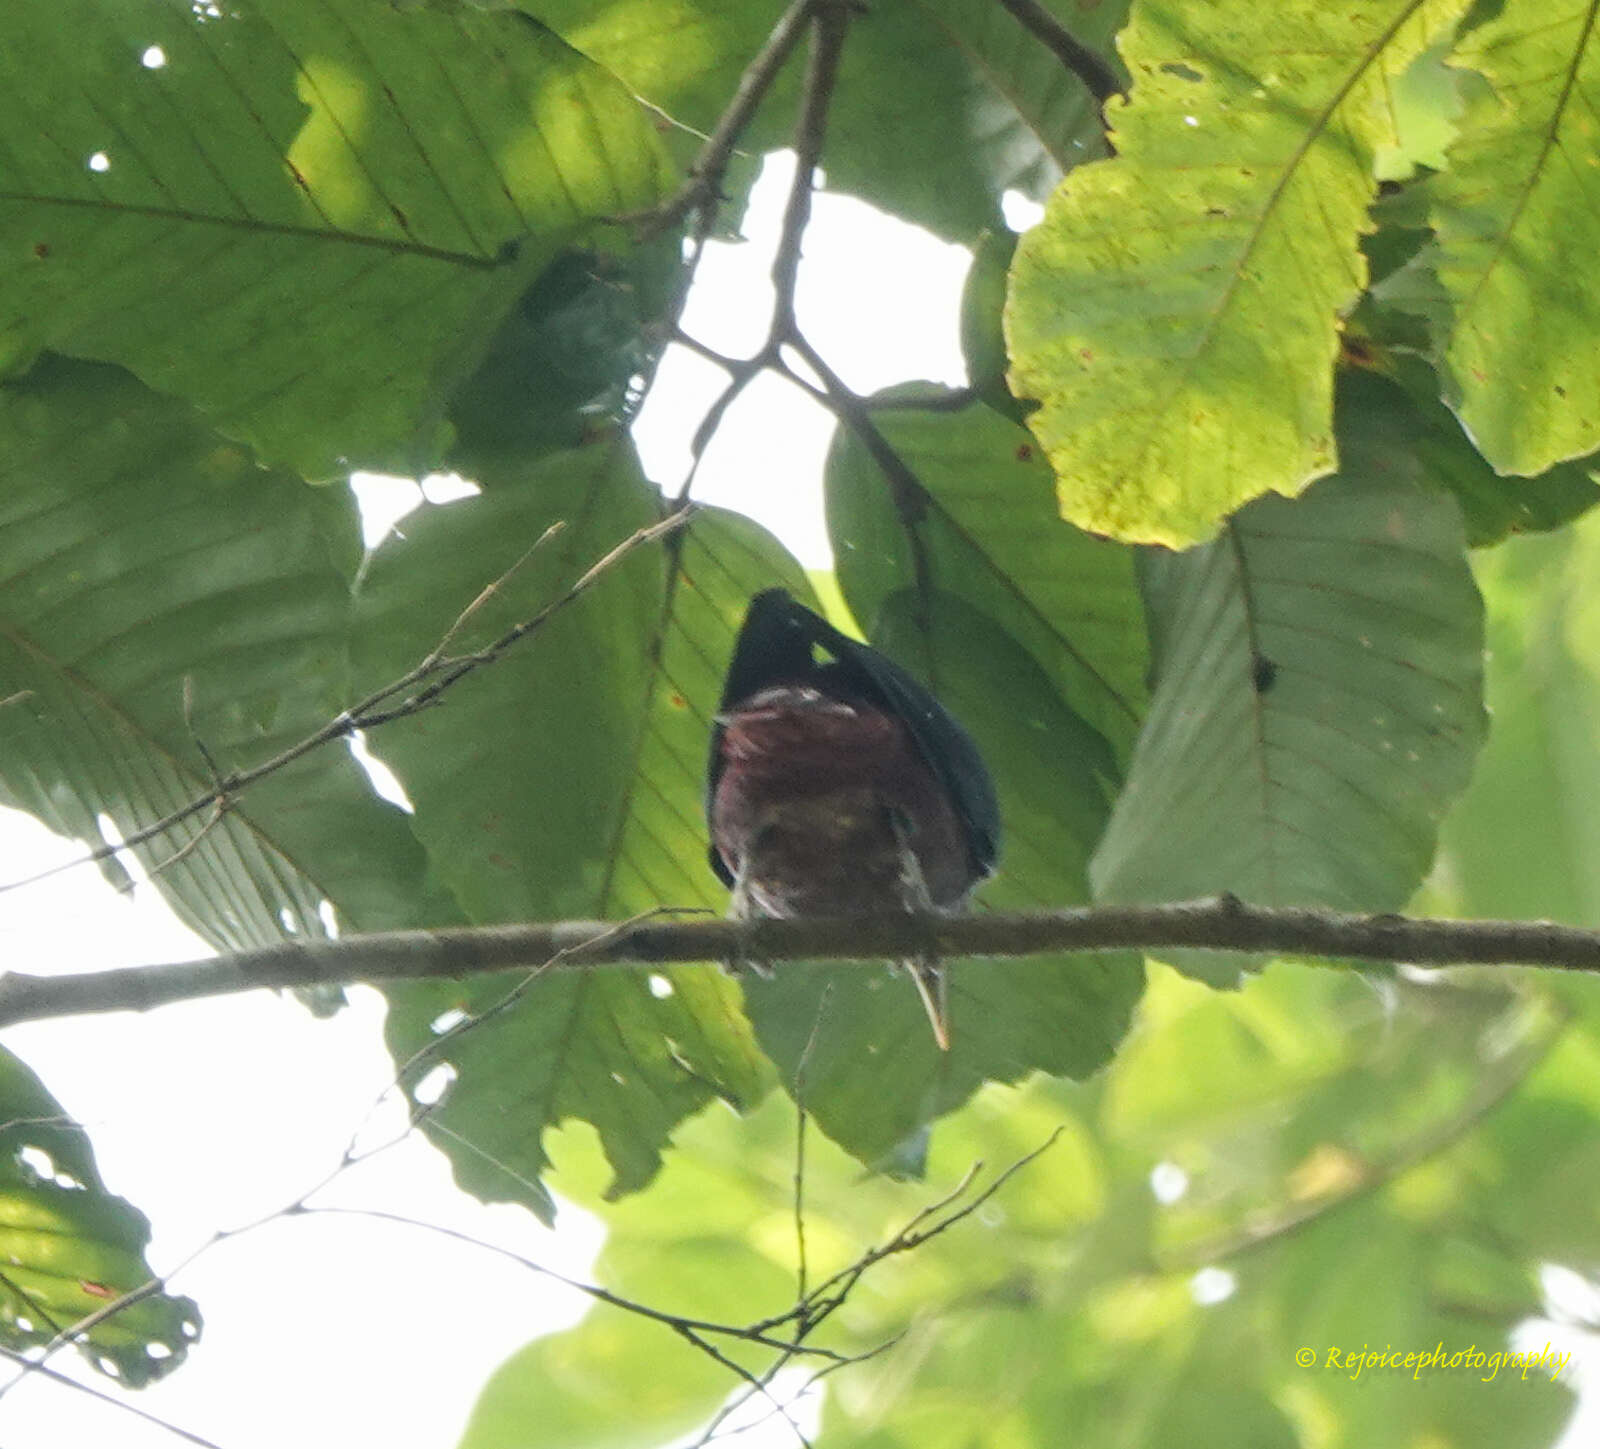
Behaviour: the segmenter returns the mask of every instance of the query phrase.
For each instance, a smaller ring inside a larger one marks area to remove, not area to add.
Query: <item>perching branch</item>
[[[294,940],[210,959],[56,976],[12,972],[0,979],[0,1027],[31,1020],[122,1010],[143,1010],[179,1001],[252,990],[474,975],[516,969],[572,969],[741,959],[879,961],[930,953],[944,959],[1119,950],[1155,952],[1176,947],[1421,965],[1521,965],[1600,973],[1600,933],[1546,922],[1433,919],[1252,906],[1226,896],[1176,904],[1079,908],[1051,912],[952,916],[931,914],[751,921],[648,918],[629,924],[583,921],[376,933],[331,940]]]

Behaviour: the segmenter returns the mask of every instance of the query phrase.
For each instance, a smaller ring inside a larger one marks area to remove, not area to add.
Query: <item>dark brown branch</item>
[[[828,114],[852,7],[835,1],[816,5],[812,21],[812,40],[794,142],[796,164],[772,266],[775,301],[769,344],[772,348],[795,332],[795,296],[803,235],[809,221],[813,189],[825,139]]]
[[[691,466],[675,498],[680,505],[687,500],[703,454],[729,408],[753,379],[768,368],[786,371],[781,364],[781,347],[797,335],[795,299],[803,235],[809,220],[814,181],[826,133],[827,117],[849,20],[855,6],[847,0],[814,0],[802,10],[811,27],[811,43],[794,138],[796,163],[770,271],[775,295],[766,338],[754,354],[745,359],[725,357],[687,335],[674,323],[673,336],[725,370],[730,378],[699,423],[690,446]]]
[[[349,935],[338,940],[294,940],[212,959],[55,976],[10,973],[0,979],[0,1024],[119,1010],[142,1010],[179,1001],[250,990],[474,975],[516,969],[590,969],[601,966],[700,962],[732,959],[878,961],[928,953],[947,959],[1111,950],[1152,951],[1176,947],[1329,958],[1336,965],[1355,960],[1442,966],[1478,964],[1539,966],[1600,973],[1600,933],[1544,922],[1363,916],[1301,908],[1258,908],[1226,897],[1163,905],[1099,907],[1023,914],[987,913],[961,917],[911,914],[790,920],[647,919],[632,925],[585,921]]]
[[[1002,7],[1057,56],[1062,65],[1078,77],[1102,108],[1112,96],[1123,94],[1123,88],[1113,69],[1094,52],[1075,39],[1039,0],[997,0]]]

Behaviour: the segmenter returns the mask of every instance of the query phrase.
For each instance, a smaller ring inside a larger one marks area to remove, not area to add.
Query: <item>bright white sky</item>
[[[205,1332],[183,1369],[131,1401],[228,1449],[281,1449],[281,1445],[382,1444],[389,1449],[448,1449],[493,1367],[535,1335],[574,1321],[584,1303],[485,1251],[366,1219],[279,1221],[209,1250],[173,1284],[202,1305]],[[2,1035],[90,1134],[103,1178],[153,1219],[152,1265],[167,1272],[220,1228],[232,1228],[283,1207],[330,1171],[393,1073],[381,1043],[382,999],[358,988],[347,1011],[320,1023],[293,1001],[264,993],[115,1016],[28,1025]],[[957,330],[958,297],[969,254],[848,199],[818,196],[797,301],[806,333],[858,391],[916,377],[963,382]],[[763,378],[730,411],[700,470],[695,496],[743,508],[780,533],[809,567],[828,563],[819,478],[832,420],[795,388]],[[83,868],[0,899],[0,962],[35,972],[69,971],[207,955],[148,886],[126,899]],[[602,1237],[597,1221],[571,1208],[554,1235],[521,1209],[487,1207],[454,1190],[444,1158],[418,1135],[348,1174],[320,1201],[362,1203],[428,1219],[584,1276]],[[762,342],[770,295],[767,269],[792,162],[782,157],[761,177],[741,245],[712,244],[684,324],[722,353],[747,354]],[[114,1444],[121,1449],[174,1449],[182,1440],[35,1375],[0,1398],[0,1442],[8,1449]],[[688,465],[687,440],[723,378],[711,365],[674,348],[637,430],[649,475],[675,491]],[[0,882],[20,878],[82,853],[26,816],[0,810]],[[395,1102],[372,1122],[372,1141],[394,1133],[405,1120]],[[115,1393],[115,1387],[61,1353],[53,1365]],[[413,500],[378,487],[372,507]]]

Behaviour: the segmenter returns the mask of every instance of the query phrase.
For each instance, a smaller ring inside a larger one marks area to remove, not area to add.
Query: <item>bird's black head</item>
[[[725,679],[719,713],[726,714],[760,691],[781,685],[803,685],[829,697],[869,706],[902,721],[919,754],[949,796],[961,825],[973,880],[992,874],[998,856],[1000,833],[998,804],[990,774],[971,736],[921,683],[880,652],[847,636],[781,589],[770,589],[752,598]],[[723,727],[720,721],[713,730],[708,765],[706,799],[708,817],[724,767]],[[734,884],[714,843],[709,851],[712,868],[726,884]]]

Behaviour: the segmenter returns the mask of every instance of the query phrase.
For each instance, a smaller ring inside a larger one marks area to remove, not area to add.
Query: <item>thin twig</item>
[[[775,1396],[770,1385],[776,1369],[757,1375],[742,1366],[693,1329],[681,1328],[679,1332],[683,1338],[717,1363],[745,1381],[748,1391],[746,1398],[760,1395],[770,1403],[774,1412],[781,1416],[804,1449],[811,1449],[811,1442],[791,1413],[788,1406]],[[785,1363],[791,1355],[786,1350],[778,1363]]]
[[[180,862],[196,849],[223,820],[228,809],[229,797],[224,794],[213,802],[211,812],[194,835],[180,847],[146,869],[145,880],[151,881]],[[118,887],[120,894],[131,895],[141,882],[131,877]]]
[[[618,222],[638,226],[645,238],[659,235],[693,212],[699,214],[698,231],[702,237],[710,231],[722,199],[722,184],[738,142],[798,42],[817,0],[793,0],[742,74],[734,94],[692,166],[685,182],[670,199],[648,210],[616,218]]]
[[[547,527],[541,536],[507,569],[495,580],[483,588],[479,594],[458,616],[423,662],[422,667],[433,667],[442,659],[447,648],[476,612],[500,592],[513,576],[523,568],[545,544],[558,535],[566,528],[565,520],[557,520]]]
[[[625,1297],[601,1286],[573,1278],[510,1249],[450,1227],[382,1209],[310,1204],[292,1211],[301,1216],[354,1216],[426,1230],[482,1249],[505,1258],[538,1275],[549,1279],[597,1301],[664,1325],[680,1333],[685,1328],[781,1351],[829,1360],[839,1360],[845,1357],[832,1350],[798,1343],[775,1336],[759,1326],[735,1325],[676,1314]]]
[[[32,1373],[45,1372],[46,1361],[70,1344],[81,1341],[96,1328],[140,1302],[167,1290],[171,1280],[223,1242],[238,1238],[303,1209],[306,1202],[358,1162],[366,1161],[404,1141],[418,1123],[414,1117],[401,1134],[357,1157],[353,1143],[347,1147],[337,1164],[287,1205],[235,1227],[216,1229],[164,1274],[154,1275],[143,1283],[127,1291],[54,1334],[37,1358],[24,1360],[24,1370],[0,1387],[0,1399],[13,1390]]]
[[[804,1301],[808,1295],[808,1275],[804,1207],[805,1156],[808,1115],[806,1104],[806,1071],[817,1041],[831,994],[831,984],[825,987],[817,1005],[811,1030],[796,1065],[793,1080],[793,1095],[797,1111],[795,1157],[793,1177],[793,1210],[797,1257],[797,1301]]]
[[[221,777],[210,790],[152,824],[136,830],[123,839],[26,878],[0,885],[0,893],[24,887],[79,866],[95,863],[144,844],[329,743],[415,713],[436,703],[441,695],[467,675],[496,661],[508,648],[543,627],[557,613],[575,601],[602,576],[638,548],[664,538],[685,525],[693,515],[692,507],[684,506],[627,537],[581,575],[564,593],[483,649],[462,658],[447,658],[436,647],[413,669],[369,695],[292,746],[260,764]],[[478,603],[476,599],[445,635],[446,640]],[[389,701],[402,697],[400,704],[385,708]]]
[[[29,1359],[24,1354],[5,1346],[0,1346],[0,1354],[27,1368],[30,1373],[78,1391],[135,1416],[203,1449],[222,1449],[216,1442],[172,1423],[130,1402],[112,1395],[90,1384],[84,1383],[48,1366]]]

